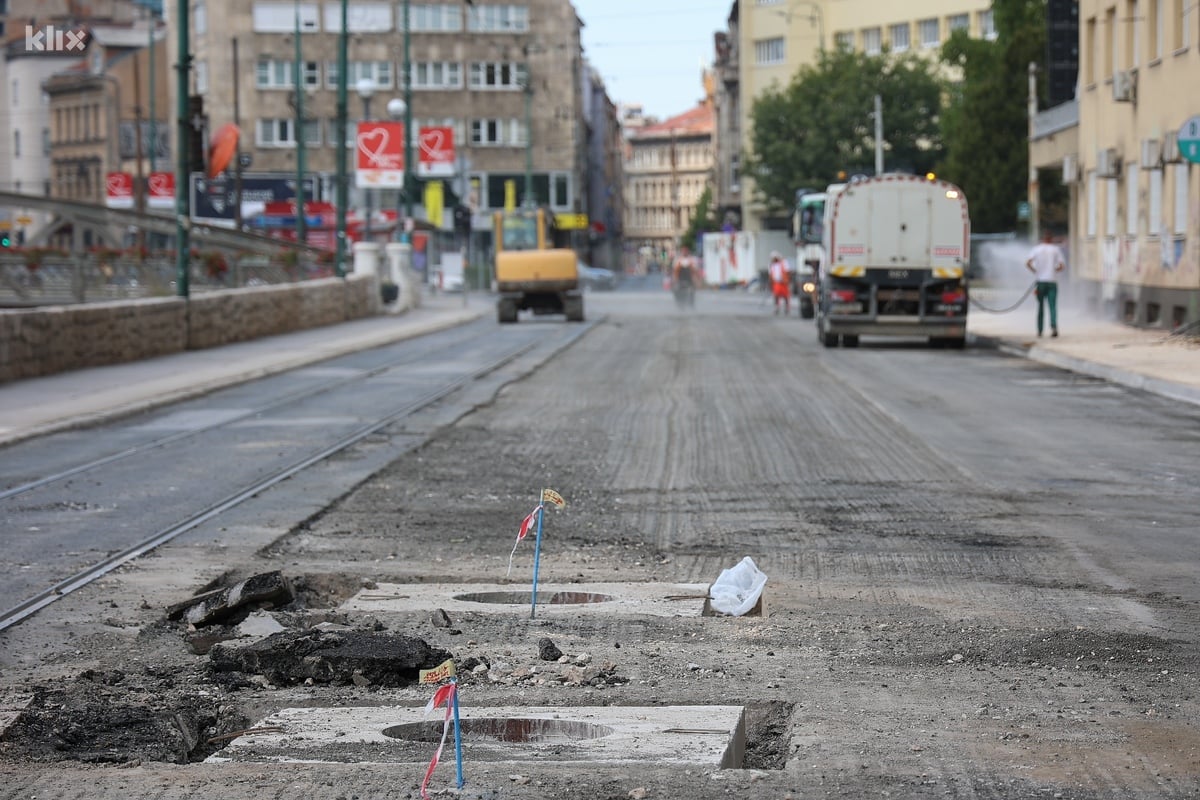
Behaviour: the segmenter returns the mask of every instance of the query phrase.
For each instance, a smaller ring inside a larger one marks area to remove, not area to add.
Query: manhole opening
[[[559,591],[548,593],[539,592],[537,599],[539,605],[594,604],[608,602],[614,599],[611,595],[591,592],[572,591]],[[530,605],[532,601],[532,592],[490,592],[470,593],[457,595],[453,598],[460,601],[494,604]]]
[[[555,719],[517,718],[478,718],[462,720],[460,724],[464,744],[473,742],[532,743],[561,743],[602,738],[613,733],[614,729],[608,726],[584,722]],[[437,742],[441,740],[444,723],[430,721],[391,726],[382,731],[385,736],[409,741],[426,742]],[[454,737],[452,725],[449,739]]]

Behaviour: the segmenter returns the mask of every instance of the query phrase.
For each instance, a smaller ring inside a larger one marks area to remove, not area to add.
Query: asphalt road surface
[[[339,460],[370,460],[349,486],[325,499],[317,489],[342,472],[333,464],[317,464],[0,633],[4,697],[15,718],[0,744],[0,797],[417,797],[425,765],[379,745],[321,744],[297,730],[198,749],[229,761],[187,763],[108,721],[187,708],[209,708],[208,737],[254,726],[289,707],[423,706],[431,693],[421,686],[230,683],[189,647],[187,626],[163,620],[163,608],[203,589],[278,568],[302,589],[303,603],[271,613],[291,631],[326,622],[419,637],[476,667],[461,676],[460,695],[471,707],[557,707],[565,720],[579,706],[745,706],[746,743],[742,769],[721,769],[671,761],[606,763],[516,744],[509,761],[468,761],[464,797],[545,798],[1023,797],[1104,798],[1193,797],[1200,791],[1195,508],[1200,508],[1198,409],[984,350],[934,351],[919,342],[865,339],[856,350],[821,348],[810,321],[773,316],[759,297],[736,292],[702,292],[694,312],[678,312],[665,291],[588,293],[589,331],[551,318],[488,328],[490,337],[529,337],[543,347],[364,442]],[[431,607],[384,607],[369,613],[339,607],[363,586],[404,598],[411,584],[507,583],[527,591],[532,542],[517,546],[512,577],[505,576],[518,524],[545,486],[564,495],[568,507],[547,515],[539,578],[546,583],[708,584],[747,555],[768,575],[764,616],[654,616],[626,607],[530,617],[525,607],[454,612],[441,625]],[[541,640],[549,638],[565,654],[563,662],[541,660]],[[444,762],[432,784],[439,793],[453,785],[453,769]],[[220,465],[220,447],[200,457],[209,471]],[[281,426],[274,435],[292,442],[299,426]],[[563,328],[584,334],[559,350]]]

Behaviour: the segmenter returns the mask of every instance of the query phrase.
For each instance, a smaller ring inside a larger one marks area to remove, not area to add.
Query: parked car
[[[581,285],[587,289],[608,291],[616,288],[617,281],[615,273],[611,270],[604,268],[596,268],[579,261],[578,268]]]

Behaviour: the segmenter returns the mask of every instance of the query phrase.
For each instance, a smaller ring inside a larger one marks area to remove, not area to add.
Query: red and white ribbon
[[[420,789],[421,795],[424,800],[429,800],[427,789],[430,780],[440,760],[448,733],[452,716],[454,703],[456,702],[456,683],[451,682],[440,687],[435,693],[426,706],[425,713],[427,715],[440,706],[445,704],[446,710],[444,721],[443,732],[439,745],[425,773]]]
[[[543,511],[545,505],[539,504],[529,514],[525,516],[520,525],[517,537],[512,552],[511,551],[506,575],[511,574],[512,563],[516,550],[520,543],[527,535],[536,520],[538,514]]]

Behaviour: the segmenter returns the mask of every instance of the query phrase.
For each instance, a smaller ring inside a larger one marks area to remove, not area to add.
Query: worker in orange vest
[[[785,316],[790,310],[790,277],[791,269],[786,260],[777,252],[772,252],[768,270],[774,302],[774,314],[779,315],[781,300]]]

